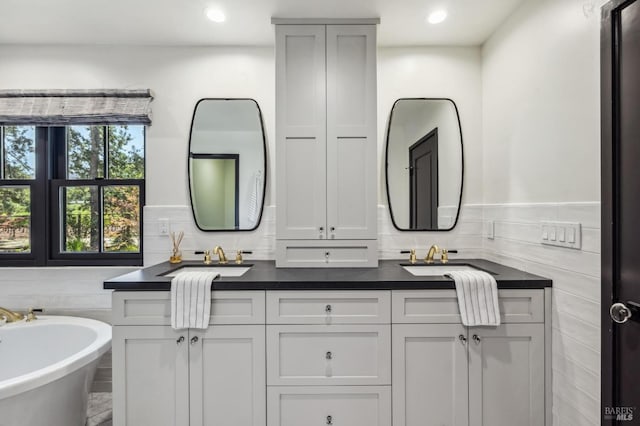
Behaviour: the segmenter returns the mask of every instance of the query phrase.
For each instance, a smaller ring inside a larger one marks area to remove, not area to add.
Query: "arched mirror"
[[[266,146],[263,123],[260,109],[256,101],[251,99],[202,99],[195,106],[190,135],[188,168],[191,205],[196,225],[203,231],[244,231],[257,229],[261,219],[266,181]]]
[[[386,146],[386,173],[387,193],[392,220],[397,229],[405,231],[444,231],[453,229],[456,225],[460,207],[463,181],[463,148],[461,127],[457,108],[453,100],[437,98],[406,98],[395,101],[390,115]]]

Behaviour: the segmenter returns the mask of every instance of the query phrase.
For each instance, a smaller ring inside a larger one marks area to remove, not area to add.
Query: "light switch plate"
[[[170,227],[168,218],[161,218],[159,219],[158,220],[158,234],[161,235],[168,235],[169,233],[169,227]]]
[[[581,249],[581,224],[572,222],[561,222],[541,221],[540,240],[542,244],[568,248],[577,249]]]

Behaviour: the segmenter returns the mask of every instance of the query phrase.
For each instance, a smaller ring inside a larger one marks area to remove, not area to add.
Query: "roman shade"
[[[153,98],[150,89],[138,90],[102,89],[98,90],[0,90],[0,125],[22,125],[55,126],[86,124],[104,125],[109,124],[151,124],[151,115],[150,104]]]

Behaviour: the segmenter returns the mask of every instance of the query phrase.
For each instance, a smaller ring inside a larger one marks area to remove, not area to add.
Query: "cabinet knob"
[[[192,345],[198,342],[199,339],[198,336],[195,336],[190,339],[191,346]]]
[[[481,338],[476,334],[475,333],[472,337],[473,339],[476,344],[480,344],[481,340]]]
[[[183,342],[184,342],[185,339],[184,336],[180,336],[176,341],[177,345],[179,345]]]
[[[331,415],[328,415],[326,418],[326,424],[328,425],[332,425],[333,423],[333,419]]]
[[[333,232],[334,232],[336,228],[333,226],[331,228],[330,226],[330,231]]]
[[[462,334],[461,333],[458,337],[460,341],[464,344],[466,344],[467,340],[467,338]]]
[[[325,312],[327,313],[331,313],[332,311],[332,306],[329,304],[327,304],[325,308]]]
[[[328,360],[332,360],[332,353],[331,351],[327,351],[325,357]]]

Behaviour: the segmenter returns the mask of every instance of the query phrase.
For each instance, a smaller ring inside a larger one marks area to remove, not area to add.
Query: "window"
[[[61,127],[8,126],[0,127],[0,174],[0,265],[142,265],[142,207],[144,203],[144,162],[145,128],[140,125],[119,125],[97,126],[84,125]]]

